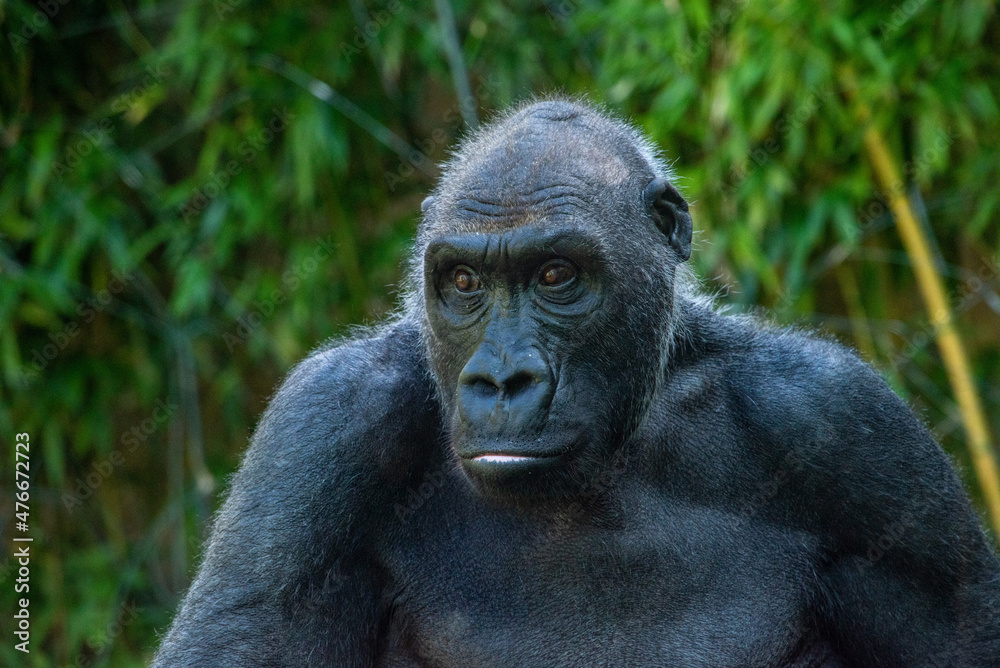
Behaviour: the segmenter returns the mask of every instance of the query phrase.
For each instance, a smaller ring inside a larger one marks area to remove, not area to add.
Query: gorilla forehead
[[[434,203],[424,225],[436,232],[497,231],[515,226],[576,218],[600,211],[610,212],[636,200],[636,196],[655,175],[650,158],[637,150],[635,140],[624,132],[621,124],[610,121],[593,109],[566,101],[546,101],[532,104],[489,126],[466,140],[434,196]]]

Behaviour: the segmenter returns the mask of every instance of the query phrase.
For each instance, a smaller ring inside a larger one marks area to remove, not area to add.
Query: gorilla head
[[[692,229],[687,204],[669,181],[670,173],[638,133],[586,106],[548,100],[527,106],[465,141],[434,192],[424,203],[424,218],[418,234],[415,283],[422,286],[423,335],[428,358],[445,413],[451,444],[471,480],[487,495],[520,498],[568,492],[568,482],[595,476],[642,423],[661,378],[677,328],[673,306],[678,285],[677,266],[689,257]]]

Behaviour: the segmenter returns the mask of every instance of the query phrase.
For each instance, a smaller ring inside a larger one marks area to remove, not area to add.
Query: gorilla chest
[[[552,524],[544,526],[486,517],[471,522],[458,519],[447,530],[429,534],[400,564],[401,590],[382,665],[451,667],[508,666],[543,667],[596,665],[605,666],[769,666],[788,665],[800,642],[808,595],[808,578],[814,558],[808,537],[705,509],[690,508],[652,513],[613,529]]]

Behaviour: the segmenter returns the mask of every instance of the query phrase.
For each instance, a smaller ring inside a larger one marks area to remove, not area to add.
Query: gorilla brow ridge
[[[478,166],[484,155],[503,148],[516,133],[529,130],[532,123],[540,120],[547,125],[571,124],[600,139],[603,145],[618,143],[616,157],[627,171],[648,170],[649,178],[665,178],[680,191],[673,170],[663,158],[658,146],[651,142],[639,128],[617,117],[608,109],[596,106],[582,96],[570,99],[554,96],[532,98],[498,115],[462,139],[449,160],[443,164],[441,174],[431,197],[439,201],[450,201],[455,208],[472,207],[471,213],[496,218],[512,214],[509,206],[505,214],[493,211],[502,204],[481,196],[486,188],[463,183],[463,177]],[[684,322],[684,309],[678,307],[682,301],[704,308],[714,308],[715,298],[700,291],[698,280],[687,264],[678,264],[673,271],[672,310],[675,316],[666,323],[658,348],[661,370],[657,385],[664,380],[669,360],[688,337],[688,324]],[[409,261],[402,317],[419,314],[423,300],[423,254],[429,241],[444,223],[435,218],[433,208],[425,213],[418,229],[417,244]],[[568,144],[556,144],[554,149],[564,154],[573,153],[572,144],[585,149],[594,145],[577,138]],[[597,242],[604,246],[613,230],[598,228],[591,230]],[[578,179],[585,188],[592,187],[587,178],[564,172],[559,179]],[[592,206],[593,202],[578,198],[583,206]],[[544,199],[533,206],[536,213]]]

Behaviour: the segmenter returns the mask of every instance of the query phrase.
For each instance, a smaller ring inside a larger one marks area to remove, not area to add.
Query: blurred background
[[[743,0],[561,0],[549,3],[385,0],[327,2],[0,0],[0,524],[4,541],[0,556],[1,664],[9,666],[140,666],[148,661],[197,565],[205,530],[267,400],[290,366],[321,342],[391,312],[422,201],[457,138],[497,111],[541,92],[581,94],[635,121],[672,160],[696,218],[694,269],[727,308],[822,331],[857,349],[914,408],[950,453],[987,526],[998,526],[992,447],[1000,430],[1000,32],[996,3],[977,0],[810,3]],[[15,651],[9,625],[15,605],[14,535],[31,535],[31,655]],[[30,529],[20,533],[14,509],[14,434],[30,434]]]

